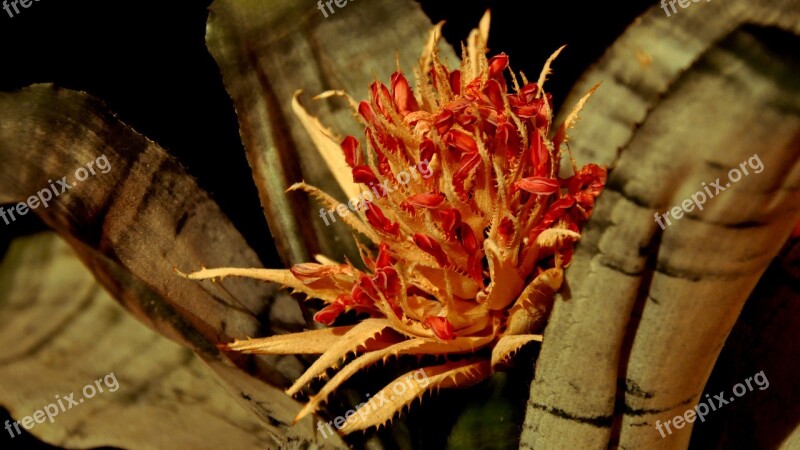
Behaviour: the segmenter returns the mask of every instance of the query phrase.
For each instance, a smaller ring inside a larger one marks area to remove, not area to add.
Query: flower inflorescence
[[[431,382],[345,427],[344,433],[379,425],[431,388],[468,386],[486,378],[505,364],[526,343],[541,340],[540,332],[572,256],[574,245],[606,181],[606,169],[591,163],[579,169],[570,155],[572,175],[561,177],[561,162],[567,134],[591,91],[557,129],[553,129],[552,98],[542,88],[555,52],[536,83],[510,70],[507,54],[485,57],[489,15],[471,35],[459,68],[451,70],[439,58],[437,47],[440,25],[434,30],[416,71],[416,93],[399,67],[388,86],[376,81],[369,88],[369,101],[351,102],[355,117],[365,126],[364,142],[352,135],[340,140],[305,111],[295,97],[294,107],[345,193],[355,198],[381,179],[396,183],[399,171],[425,161],[432,175],[411,184],[400,183],[377,203],[369,202],[341,219],[375,245],[359,247],[366,270],[358,269],[349,262],[302,263],[288,270],[230,269],[203,270],[188,276],[194,280],[239,274],[276,282],[326,303],[313,319],[332,326],[342,314],[351,310],[366,317],[357,324],[225,344],[227,350],[271,354],[318,353],[322,355],[286,392],[294,394],[351,353],[359,353],[313,396],[297,417],[313,412],[344,381],[359,370],[392,356],[465,354],[472,356],[424,368]],[[337,200],[313,187],[300,182],[290,188],[307,191],[327,206],[336,208]],[[476,351],[491,348],[490,358]],[[346,94],[332,91],[320,97]]]

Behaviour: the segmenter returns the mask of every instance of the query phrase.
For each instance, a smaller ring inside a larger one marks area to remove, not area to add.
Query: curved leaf
[[[590,160],[611,163],[620,155],[566,276],[567,286],[558,298],[545,337],[531,392],[521,448],[542,448],[687,448],[692,427],[688,425],[662,439],[655,427],[693,406],[698,400],[721,347],[750,292],[798,220],[800,169],[797,137],[800,133],[800,90],[797,57],[781,50],[797,46],[796,34],[800,34],[800,14],[794,1],[752,2],[708,3],[668,20],[656,6],[633,25],[574,89],[567,106],[600,80],[607,80],[582,112],[583,121],[571,134],[572,149],[580,163]],[[729,170],[756,154],[760,156],[765,170],[746,177],[692,213],[662,230],[653,217],[678,205],[718,177],[725,181]],[[744,23],[777,26],[786,32],[743,27]]]
[[[98,172],[55,198],[47,207],[34,210],[44,222],[68,240],[80,258],[123,306],[150,327],[193,350],[215,369],[228,388],[255,410],[275,436],[295,436],[306,441],[315,439],[311,426],[287,429],[299,406],[279,389],[255,379],[238,368],[233,370],[230,363],[253,367],[275,386],[283,387],[299,375],[303,367],[296,358],[247,357],[232,359],[216,350],[215,344],[259,332],[260,320],[274,329],[297,329],[303,323],[296,301],[272,285],[254,282],[221,283],[202,285],[175,275],[173,268],[196,268],[202,264],[261,267],[258,258],[216,206],[177,162],[154,143],[134,132],[106,111],[101,103],[85,94],[38,84],[16,93],[0,93],[0,154],[7,162],[0,167],[0,202],[23,201],[63,175],[72,184],[77,169],[105,154],[111,168],[107,173]]]
[[[0,342],[5,343],[0,350],[0,402],[7,404],[17,421],[56,401],[57,394],[68,409],[57,412],[52,423],[36,424],[30,432],[50,443],[71,448],[111,445],[122,448],[192,448],[233,445],[238,448],[255,448],[276,442],[260,421],[220,389],[212,372],[190,351],[145,328],[126,313],[94,279],[63,240],[50,233],[14,240],[0,267],[0,291],[5,293],[0,303]],[[83,387],[101,378],[104,390],[89,399],[83,398]],[[62,399],[74,392],[79,405],[70,406]],[[173,433],[174,429],[192,429],[193,433]],[[92,433],[78,432],[90,423]]]

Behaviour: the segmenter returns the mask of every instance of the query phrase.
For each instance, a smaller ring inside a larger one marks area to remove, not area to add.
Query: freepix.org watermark
[[[732,168],[728,173],[728,182],[723,186],[719,178],[707,185],[705,182],[700,183],[704,190],[698,191],[688,199],[684,200],[680,206],[676,206],[661,215],[657,210],[654,214],[654,219],[663,230],[672,223],[669,216],[672,215],[672,219],[677,220],[681,219],[685,213],[693,211],[695,207],[699,210],[703,210],[703,205],[709,200],[732,186],[732,184],[741,180],[743,176],[747,176],[751,173],[747,170],[748,165],[756,174],[760,173],[764,170],[764,166],[758,155],[756,153],[747,160],[739,164],[739,167]],[[712,187],[714,191],[712,194]]]
[[[116,392],[119,388],[119,384],[114,373],[112,372],[97,380],[92,384],[87,384],[82,390],[83,397],[76,400],[74,392],[62,397],[55,395],[55,402],[47,405],[28,416],[23,417],[21,420],[13,422],[8,419],[5,423],[5,428],[13,439],[21,433],[20,424],[27,430],[31,429],[37,424],[41,424],[47,421],[53,423],[57,415],[83,403],[86,399],[90,399],[104,392],[103,385],[108,388],[108,392]]]
[[[366,204],[373,202],[394,191],[397,187],[391,188],[386,180],[382,181],[378,180],[377,184],[373,181],[368,182],[371,190],[364,191],[356,198],[350,198],[347,204],[339,204],[336,208],[332,208],[327,211],[323,208],[320,209],[319,215],[324,221],[326,226],[330,226],[328,219],[328,215],[333,223],[337,221],[333,214],[335,211],[341,218],[349,214],[351,209],[354,212],[366,208]],[[408,169],[396,174],[397,183],[404,185],[408,184],[412,180],[418,180],[420,175],[427,180],[433,173],[429,166],[430,162],[426,159],[421,161],[419,164],[410,166]],[[377,191],[380,187],[381,192]]]
[[[336,12],[332,6],[333,3],[340,9],[344,7],[348,2],[348,0],[328,0],[324,3],[323,0],[319,0],[317,4],[319,10],[321,11],[325,18],[327,18],[328,14],[325,7],[327,6],[328,11],[330,11],[330,14],[334,14]],[[353,0],[349,0],[350,2],[355,1]]]
[[[745,384],[739,383],[733,386],[733,393],[735,397],[731,396],[726,398],[724,390],[712,398],[706,393],[706,401],[698,403],[693,409],[687,409],[683,415],[679,415],[663,423],[657,420],[655,426],[663,438],[673,433],[670,424],[677,429],[683,428],[686,423],[693,423],[698,417],[702,423],[705,421],[705,416],[711,412],[720,409],[729,403],[733,402],[736,398],[741,397],[748,392],[752,392],[754,388],[751,382],[754,381],[756,386],[763,391],[769,387],[769,382],[763,370],[753,376],[745,379]],[[666,435],[662,428],[666,428]]]
[[[415,381],[424,388],[428,386],[430,382],[424,369],[418,369],[401,380],[396,381],[392,386],[392,392],[386,392],[380,393],[371,398],[369,393],[367,395],[368,401],[359,404],[353,409],[346,411],[344,416],[339,416],[332,420],[327,422],[318,421],[317,428],[324,438],[334,434],[333,429],[331,425],[335,426],[337,430],[341,430],[347,422],[353,422],[352,419],[358,413],[364,420],[381,406],[389,402],[395,398],[393,394],[400,396],[404,394],[407,390],[414,387],[413,382]]]
[[[18,5],[26,9],[33,5],[33,1],[37,2],[41,0],[14,0],[11,1],[7,0],[2,1],[2,8],[8,13],[9,17],[13,18],[21,12]],[[13,8],[14,12],[13,14],[11,10]]]
[[[55,182],[51,179],[48,180],[49,186],[37,192],[36,194],[29,197],[26,202],[21,202],[7,210],[0,206],[0,217],[7,225],[16,220],[17,216],[25,216],[29,211],[40,207],[47,208],[51,200],[76,186],[80,182],[86,180],[89,176],[97,173],[95,166],[103,174],[108,173],[111,169],[111,165],[105,154],[104,154],[94,160],[87,163],[85,167],[80,167],[75,171],[74,176],[77,181],[70,183],[65,176]]]
[[[678,12],[676,6],[675,8],[675,3],[678,3],[681,8],[684,9],[688,8],[692,3],[697,3],[702,0],[691,0],[691,2],[688,0],[661,0],[661,7],[664,11],[667,17],[670,17],[671,15],[668,9],[667,4],[671,7],[673,15]],[[706,0],[707,3],[712,0]]]

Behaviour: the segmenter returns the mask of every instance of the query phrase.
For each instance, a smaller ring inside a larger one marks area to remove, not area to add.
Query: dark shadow
[[[744,308],[721,353],[704,393],[711,397],[725,391],[725,398],[732,397],[731,392],[737,383],[747,384],[745,380],[762,371],[769,384],[762,390],[756,384],[756,380],[751,381],[752,389],[722,408],[708,414],[704,423],[696,422],[689,450],[730,449],[770,450],[779,448],[781,444],[800,424],[800,363],[800,261],[800,240],[795,240],[793,253],[788,247],[768,268]]]

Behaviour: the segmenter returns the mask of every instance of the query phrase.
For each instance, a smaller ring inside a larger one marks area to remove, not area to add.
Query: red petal
[[[427,236],[419,233],[412,236],[415,243],[420,249],[434,257],[441,268],[449,265],[448,257],[437,241]]]
[[[365,132],[367,139],[377,155],[379,173],[385,177],[393,180],[393,174],[387,157],[376,141],[375,133],[373,133],[371,129],[367,129]],[[384,144],[385,135],[382,131],[378,131],[378,138]]]
[[[537,99],[528,104],[524,104],[512,107],[512,111],[521,118],[528,119],[536,117],[535,125],[542,126],[545,124],[539,122],[547,118],[543,114],[544,99]]]
[[[370,129],[365,130],[365,135],[369,143],[374,150],[377,156],[378,162],[378,169],[381,174],[388,177],[387,173],[392,174],[391,169],[387,158],[382,149],[378,144],[375,133]]]
[[[552,111],[552,96],[550,93],[546,93],[544,98],[540,98],[534,103],[538,105],[538,110],[535,121],[535,124],[537,127],[550,129],[550,122],[551,118],[548,117],[548,111]],[[545,102],[547,102],[548,108],[544,108]]]
[[[369,295],[361,286],[360,284],[354,284],[350,294],[352,301],[355,305],[366,306],[370,306],[374,304],[374,301]]]
[[[386,267],[387,268],[380,269],[373,278],[373,281],[381,292],[388,298],[394,297],[399,293],[401,285],[398,274],[394,268]]]
[[[575,205],[575,200],[572,195],[568,194],[552,203],[547,212],[539,223],[529,232],[528,237],[529,241],[534,241],[542,231],[548,228],[556,221],[564,217],[569,210]],[[574,231],[578,232],[578,228],[576,227],[567,227]],[[571,220],[567,215],[568,226]]]
[[[517,190],[521,189],[533,194],[540,195],[550,195],[559,192],[560,186],[557,179],[545,177],[527,177],[529,178],[524,178],[514,183],[512,190],[512,192],[516,192]]]
[[[408,82],[401,72],[396,72],[392,75],[391,82],[392,90],[395,103],[399,112],[404,115],[408,114],[410,112],[414,112],[419,110],[418,103]]]
[[[440,211],[441,225],[447,239],[451,241],[457,238],[456,234],[461,224],[461,215],[459,210],[454,208],[451,208]]]
[[[594,207],[595,199],[602,191],[605,185],[607,177],[607,173],[605,168],[592,164],[585,166],[576,174],[564,181],[570,193],[574,198],[582,211],[579,210],[572,213],[577,223],[581,224],[587,221]]]
[[[502,112],[504,111],[505,107],[503,99],[503,90],[499,83],[495,80],[489,80],[484,88],[484,93],[488,99],[497,111]]]
[[[444,140],[445,144],[452,149],[456,149],[466,153],[477,153],[478,149],[477,145],[473,137],[463,131],[456,129],[451,130],[445,135]]]
[[[359,107],[358,109],[359,113],[371,126],[375,127],[379,127],[380,125],[371,106],[365,101],[359,102]]]
[[[349,135],[341,142],[341,147],[344,153],[347,164],[352,168],[357,165],[361,164],[362,156],[360,149],[360,142],[354,137]]]
[[[466,223],[462,223],[459,228],[459,240],[466,251],[471,254],[479,251],[479,245],[476,236],[472,228]]]
[[[371,84],[372,103],[374,108],[381,112],[384,117],[391,122],[392,120],[387,108],[386,102],[392,102],[392,97],[387,87],[383,83],[375,82]]]
[[[367,202],[365,214],[368,222],[374,228],[396,237],[399,233],[399,225],[391,221],[385,217],[380,208],[371,202]]]
[[[595,164],[588,164],[582,168],[579,172],[568,179],[567,185],[570,193],[576,194],[580,191],[587,191],[591,194],[597,196],[602,191],[607,179],[607,173],[606,169]]]
[[[345,309],[345,305],[338,301],[328,305],[314,315],[314,320],[319,323],[326,325],[332,325],[335,320]]]
[[[489,66],[489,77],[493,78],[502,73],[508,66],[509,60],[508,56],[504,53],[501,53],[491,58],[488,62]]]
[[[357,282],[357,287],[358,285],[364,295],[372,301],[377,300],[379,297],[376,287],[371,277],[366,275],[362,275]]]
[[[520,89],[518,93],[514,96],[514,101],[510,100],[512,96],[509,96],[509,101],[512,105],[517,106],[529,105],[536,97],[536,95],[539,91],[539,86],[535,83],[528,83]]]
[[[352,168],[353,181],[357,183],[369,184],[370,182],[377,183],[378,179],[370,167],[365,165],[360,165]]]
[[[452,324],[446,317],[427,317],[425,320],[425,324],[430,327],[437,338],[443,341],[448,341],[455,338],[455,332]]]
[[[448,131],[452,126],[454,122],[454,115],[452,111],[448,109],[443,109],[435,118],[433,124],[439,134],[441,135]]]
[[[450,74],[449,78],[451,89],[455,95],[461,95],[461,74],[460,70],[455,70]]]
[[[567,211],[570,208],[575,204],[575,199],[570,194],[552,203],[548,211],[542,220],[542,224],[548,227],[554,222],[563,216]]]
[[[366,102],[362,101],[359,105],[358,109],[359,113],[369,125],[367,132],[367,137],[375,150],[380,156],[382,147],[393,153],[397,151],[398,147],[398,142],[396,138],[387,133],[385,129],[376,115],[372,106]],[[391,120],[384,111],[383,114],[390,122]],[[380,146],[376,145],[376,139]]]
[[[531,139],[531,159],[534,169],[533,174],[541,176],[549,175],[549,152],[542,136],[537,129],[535,130]]]
[[[416,194],[407,198],[403,203],[403,204],[432,209],[438,208],[446,200],[446,196],[442,193],[438,192],[431,192],[429,193]]]
[[[395,261],[391,255],[389,245],[383,242],[379,246],[378,256],[376,262],[376,268],[381,269],[381,268],[390,267]]]
[[[495,108],[483,105],[479,105],[478,110],[482,119],[487,125],[491,125],[493,127],[486,127],[485,132],[489,135],[495,134],[492,128],[498,126],[499,116],[497,111]]]
[[[459,167],[453,177],[453,182],[456,192],[461,195],[466,195],[464,182],[469,175],[474,171],[481,159],[480,155],[477,153],[464,153],[459,162]]]
[[[498,125],[495,136],[494,152],[509,161],[513,160],[520,152],[520,143],[518,134],[514,125],[508,122],[504,122]]]

